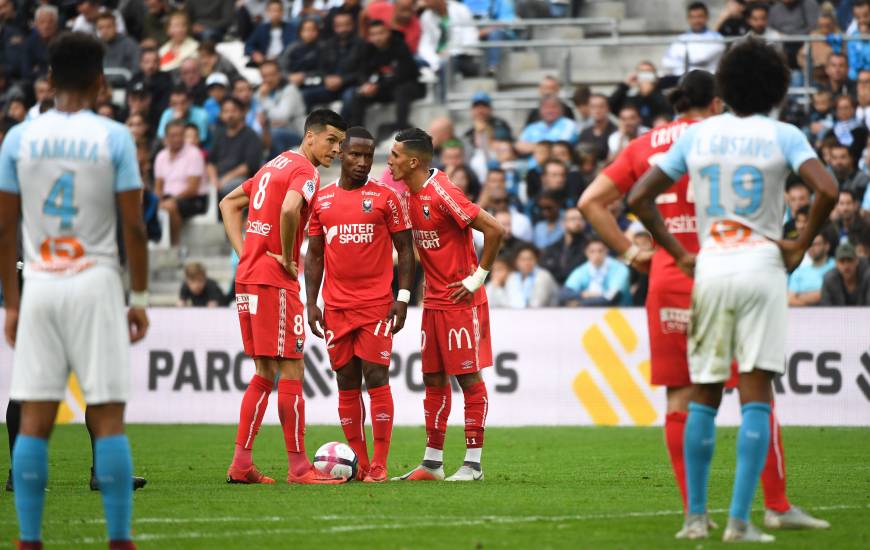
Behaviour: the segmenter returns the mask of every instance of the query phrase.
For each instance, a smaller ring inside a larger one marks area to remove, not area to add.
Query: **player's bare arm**
[[[280,233],[282,249],[279,255],[268,250],[267,254],[280,263],[284,268],[294,279],[298,279],[298,267],[293,256],[296,232],[301,219],[301,212],[305,199],[300,193],[294,190],[289,190],[285,196],[281,207],[280,228]]]
[[[475,273],[462,280],[447,284],[448,288],[456,289],[449,295],[454,304],[464,300],[470,300],[474,293],[483,285],[501,246],[504,235],[504,230],[494,217],[484,210],[480,210],[470,226],[484,234],[484,244],[478,269]]]
[[[414,248],[410,229],[392,234],[392,241],[398,255],[398,281],[400,289],[410,289],[413,284],[415,265]],[[407,302],[402,300],[400,295],[392,304],[387,321],[392,321],[392,333],[396,334],[403,328],[407,314]]]
[[[796,240],[791,241],[785,240],[776,241],[783,255],[787,270],[791,272],[799,266],[807,250],[812,242],[828,219],[831,212],[836,204],[838,195],[838,186],[832,175],[827,171],[818,159],[809,159],[802,164],[799,169],[799,175],[802,181],[806,183],[816,196],[811,205],[807,224]]]
[[[243,247],[243,239],[244,211],[248,206],[250,200],[248,196],[241,185],[236,188],[220,202],[219,206],[227,236],[236,254],[241,258]]]
[[[629,240],[619,227],[614,215],[608,210],[608,206],[614,202],[622,199],[623,195],[610,178],[602,173],[597,176],[592,183],[584,192],[578,202],[578,206],[586,219],[593,227],[608,247],[616,252],[625,262],[629,266],[643,273],[649,272],[650,262],[654,254],[654,250],[641,250]]]
[[[324,275],[324,259],[325,237],[321,235],[310,235],[304,270],[306,287],[306,307],[309,326],[313,334],[320,338],[324,338],[321,328],[325,329],[322,312],[317,303],[318,297]]]
[[[147,332],[149,323],[145,308],[147,304],[148,266],[147,235],[142,212],[142,195],[141,190],[135,189],[118,193],[117,200],[125,247],[127,253],[131,292],[130,307],[128,313],[128,323],[130,335],[130,341],[134,343],[143,339]]]
[[[668,189],[674,182],[659,168],[654,166],[644,174],[629,194],[628,199],[629,208],[637,215],[656,241],[675,259],[679,268],[689,276],[693,276],[694,271],[695,255],[689,253],[675,237],[668,232],[663,219],[655,204],[656,197]]]
[[[0,191],[0,283],[3,291],[6,311],[4,333],[8,344],[14,347],[16,337],[18,314],[20,301],[19,282],[16,267],[16,257],[18,234],[18,225],[21,209],[20,195]]]

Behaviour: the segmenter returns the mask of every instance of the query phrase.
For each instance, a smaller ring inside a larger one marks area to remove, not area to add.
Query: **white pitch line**
[[[595,520],[608,520],[644,517],[677,516],[684,514],[682,510],[655,511],[555,516],[481,516],[477,518],[413,518],[410,522],[408,517],[368,516],[360,519],[395,519],[398,523],[325,526],[321,528],[293,528],[257,529],[216,532],[204,532],[190,531],[179,533],[141,533],[134,535],[134,541],[148,542],[153,541],[196,539],[220,539],[253,536],[291,534],[317,534],[322,535],[377,530],[389,530],[428,527],[448,527],[485,526],[534,523],[538,522],[561,523]],[[273,516],[264,518],[223,517],[213,518],[140,518],[133,523],[168,524],[199,523],[217,523],[277,521],[292,521],[294,518],[283,518]],[[46,544],[59,545],[104,544],[105,538],[85,537],[78,539],[59,541],[47,541]],[[833,505],[817,506],[807,509],[815,511],[870,509],[870,504],[864,505]],[[312,518],[347,521],[348,517],[340,517],[332,515]],[[724,509],[711,509],[709,513],[723,513],[728,511]]]

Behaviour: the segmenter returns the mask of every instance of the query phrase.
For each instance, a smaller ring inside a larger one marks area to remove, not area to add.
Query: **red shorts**
[[[245,353],[251,357],[302,359],[305,337],[303,307],[297,291],[265,285],[236,283],[236,301]]]
[[[421,345],[423,373],[445,372],[450,375],[458,375],[476,372],[493,365],[488,303],[459,310],[442,310],[424,309],[422,317],[422,341]]]
[[[651,384],[669,387],[682,387],[691,385],[688,367],[687,344],[687,334],[691,303],[691,293],[648,293],[646,305],[651,357]],[[736,386],[738,378],[737,365],[735,361],[732,365],[732,376],[725,386],[731,388]]]
[[[357,309],[326,310],[324,316],[326,347],[329,354],[333,370],[337,370],[349,363],[354,356],[368,362],[389,366],[392,347],[392,321],[386,321],[392,304],[386,304]]]
[[[679,387],[691,385],[688,366],[687,349],[687,332],[690,315],[691,293],[663,292],[650,292],[647,297],[646,306],[651,358],[651,384],[669,387]]]

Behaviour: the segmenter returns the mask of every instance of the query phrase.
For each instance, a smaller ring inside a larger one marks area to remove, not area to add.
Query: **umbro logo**
[[[378,422],[386,422],[391,421],[392,417],[391,415],[387,413],[382,412],[375,415],[374,420]]]

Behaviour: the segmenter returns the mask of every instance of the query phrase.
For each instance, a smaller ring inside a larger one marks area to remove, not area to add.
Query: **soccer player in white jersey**
[[[693,539],[708,537],[707,483],[715,440],[715,418],[721,399],[724,382],[729,378],[732,358],[738,360],[742,421],[737,440],[737,465],[725,541],[773,541],[749,522],[750,506],[767,456],[772,375],[784,373],[787,308],[787,273],[797,267],[834,206],[838,188],[799,129],[766,116],[783,101],[787,90],[790,72],[775,49],[760,41],[748,40],[733,47],[721,61],[716,77],[722,97],[732,112],[710,118],[688,128],[659,164],[648,171],[630,194],[629,203],[655,238],[675,259],[682,270],[694,277],[688,347],[690,375],[693,385],[684,445],[689,508],[681,535]],[[655,198],[687,172],[694,192],[701,250],[695,258],[669,233],[655,205]],[[789,171],[795,172],[816,193],[807,225],[795,241],[780,241],[784,202],[784,183]]]
[[[135,548],[131,540],[132,490],[132,460],[123,422],[124,405],[129,393],[129,344],[143,338],[147,330],[147,241],[141,207],[141,182],[132,138],[125,126],[93,113],[90,109],[103,85],[103,46],[93,37],[80,33],[64,33],[49,45],[49,79],[56,92],[56,109],[12,128],[0,149],[0,280],[6,293],[5,338],[15,348],[10,397],[23,402],[20,432],[13,453],[13,470],[20,548],[41,548],[41,527],[48,467],[47,445],[60,402],[64,399],[69,371],[75,372],[83,392],[95,434],[95,470],[102,496],[111,548]],[[120,217],[130,269],[131,289],[130,308],[126,311],[115,231]],[[24,273],[26,289],[20,299],[15,264],[18,219],[23,217]]]

